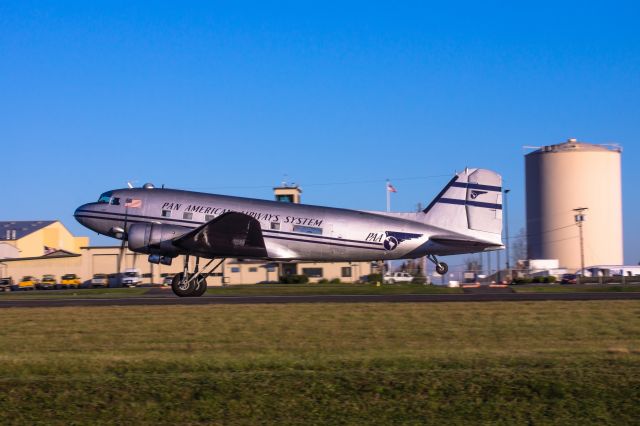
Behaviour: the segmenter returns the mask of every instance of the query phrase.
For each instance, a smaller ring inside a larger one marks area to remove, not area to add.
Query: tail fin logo
[[[470,194],[470,198],[473,200],[477,199],[480,195],[487,194],[488,192],[489,191],[472,190]]]

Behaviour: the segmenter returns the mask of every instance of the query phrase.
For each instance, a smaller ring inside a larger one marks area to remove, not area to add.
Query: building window
[[[280,223],[278,222],[271,222],[270,230],[280,230]]]
[[[323,269],[321,268],[302,268],[302,274],[310,278],[321,278],[323,275]]]
[[[300,225],[294,225],[293,227],[293,231],[296,232],[307,233],[311,234],[322,235],[322,228],[313,227]]]
[[[205,215],[205,222],[208,222],[214,219],[216,217],[213,215]]]
[[[352,268],[350,267],[342,267],[341,270],[341,277],[345,278],[348,277],[350,278],[352,275]]]
[[[169,210],[162,210],[162,217],[166,217],[167,218],[171,217],[171,211]]]
[[[232,267],[231,270],[232,273],[236,273],[240,272],[240,268],[238,267]]]
[[[293,195],[278,195],[277,194],[276,199],[278,202],[282,202],[293,203],[294,199],[293,200]]]
[[[258,270],[258,268],[254,267],[250,267],[249,270],[249,272],[257,272]]]
[[[192,220],[193,216],[193,213],[189,212],[184,212],[183,215],[183,219],[188,220]]]

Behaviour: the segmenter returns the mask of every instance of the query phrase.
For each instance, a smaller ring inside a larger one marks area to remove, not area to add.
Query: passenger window
[[[193,213],[189,212],[184,212],[183,215],[183,219],[190,220],[192,220],[193,217]]]
[[[166,217],[167,218],[171,217],[171,211],[169,210],[162,210],[162,217]]]
[[[216,217],[213,215],[205,215],[205,222],[208,222],[214,219]]]
[[[280,223],[278,222],[271,222],[270,230],[279,230],[280,228]]]
[[[294,225],[293,227],[293,231],[296,232],[307,233],[311,234],[322,235],[322,228],[298,225]]]

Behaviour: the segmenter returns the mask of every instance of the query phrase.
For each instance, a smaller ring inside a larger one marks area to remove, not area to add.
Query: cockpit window
[[[112,199],[110,204],[113,205],[120,205],[120,198],[115,197],[113,198]]]
[[[111,193],[105,193],[101,195],[98,201],[98,203],[102,203],[109,204],[111,200]]]

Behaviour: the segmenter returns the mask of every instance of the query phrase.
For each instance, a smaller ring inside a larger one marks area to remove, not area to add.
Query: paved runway
[[[308,295],[286,296],[206,296],[195,298],[179,298],[170,294],[164,295],[146,295],[137,297],[109,298],[98,298],[64,297],[52,299],[29,299],[0,300],[0,308],[31,307],[106,306],[133,306],[137,305],[152,306],[189,305],[242,304],[320,303],[429,303],[452,302],[496,302],[500,301],[517,302],[556,301],[626,300],[640,300],[640,292],[614,292],[554,293],[523,293],[483,292],[481,293],[449,294],[381,295]]]

